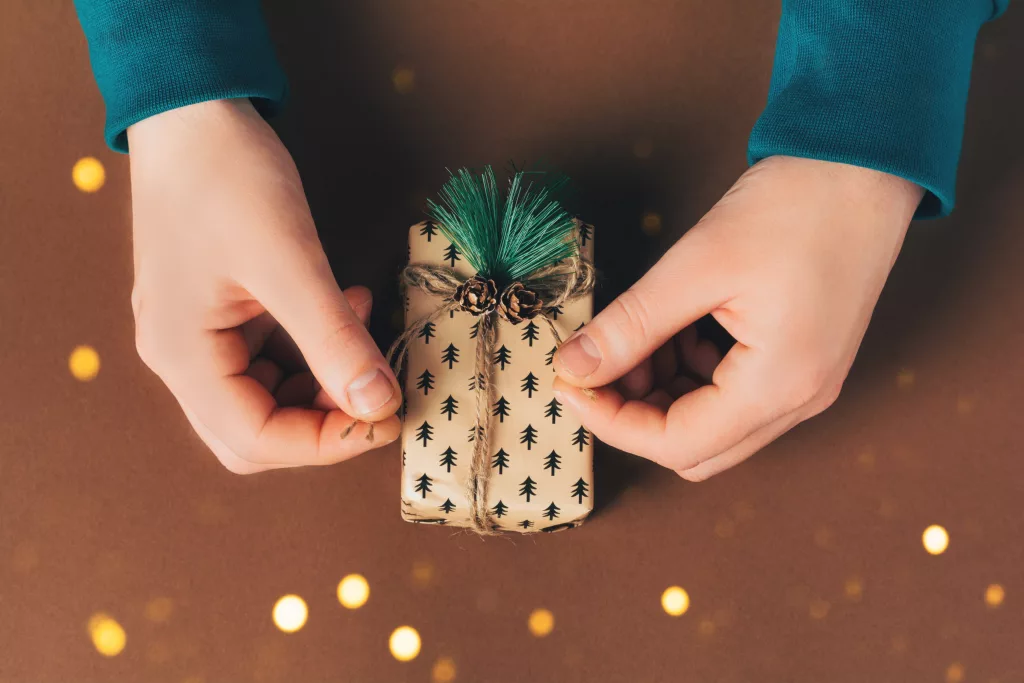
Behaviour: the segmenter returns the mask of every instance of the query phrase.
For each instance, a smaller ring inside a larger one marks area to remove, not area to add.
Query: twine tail
[[[492,360],[497,338],[496,315],[493,311],[480,317],[480,324],[476,348],[475,369],[476,380],[475,395],[476,421],[475,425],[474,446],[467,485],[467,497],[471,503],[470,520],[475,531],[482,535],[490,535],[495,533],[490,522],[487,495],[490,471],[488,460],[488,455],[490,448],[490,435],[489,412],[493,397],[493,365]]]

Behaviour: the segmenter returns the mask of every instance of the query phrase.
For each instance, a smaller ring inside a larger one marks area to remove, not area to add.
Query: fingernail
[[[561,346],[557,351],[557,355],[560,365],[570,374],[577,377],[585,377],[596,371],[601,361],[601,355],[595,343],[585,334],[579,334]]]
[[[382,371],[378,369],[373,369],[361,375],[351,382],[347,390],[348,399],[353,409],[359,414],[367,414],[377,410],[389,402],[393,396],[395,391],[393,385]]]

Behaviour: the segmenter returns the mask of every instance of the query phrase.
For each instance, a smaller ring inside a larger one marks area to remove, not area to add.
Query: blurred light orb
[[[367,580],[361,574],[351,574],[344,577],[339,584],[337,590],[337,596],[340,603],[345,607],[349,609],[356,609],[364,605],[368,601],[370,590]]]
[[[442,657],[437,660],[432,668],[431,679],[432,683],[451,683],[455,681],[457,672],[454,661],[449,657]]]
[[[69,357],[68,362],[68,366],[71,373],[77,380],[84,382],[90,381],[96,377],[100,369],[100,358],[98,353],[93,347],[86,345],[81,345],[74,348]]]
[[[858,577],[849,577],[844,584],[844,593],[847,598],[852,601],[860,601],[863,595],[864,585],[862,580]]]
[[[1002,604],[1005,598],[1005,589],[999,584],[991,584],[986,589],[984,598],[986,605],[993,608],[998,607]]]
[[[649,212],[643,215],[641,226],[644,233],[650,236],[656,235],[661,232],[662,224],[662,218],[659,213]]]
[[[72,179],[74,184],[81,192],[92,193],[97,191],[104,185],[106,176],[103,164],[97,159],[93,157],[83,157],[76,162],[72,169]]]
[[[965,669],[963,665],[957,662],[953,662],[947,669],[946,674],[946,679],[947,683],[960,683],[964,678]]]
[[[672,586],[664,590],[661,596],[661,606],[666,613],[672,616],[680,616],[688,610],[690,603],[690,599],[686,591],[682,588],[678,586]]]
[[[539,608],[532,611],[528,618],[528,628],[532,635],[536,637],[544,637],[550,634],[554,627],[554,616],[551,611],[543,608]]]
[[[114,657],[122,652],[126,644],[126,634],[123,628],[115,619],[103,613],[97,613],[91,617],[88,623],[88,629],[95,649],[102,655],[108,657]]]
[[[174,606],[173,601],[167,597],[158,597],[149,601],[145,608],[145,616],[147,620],[156,623],[163,623],[167,621],[173,612]]]
[[[415,81],[416,75],[413,69],[406,67],[396,67],[392,74],[392,81],[395,91],[400,94],[407,94],[413,91],[415,87]]]
[[[923,546],[929,554],[936,555],[942,554],[947,549],[949,542],[949,538],[948,533],[945,528],[939,525],[931,525],[925,529],[922,535]]]
[[[406,662],[415,659],[419,654],[421,647],[421,640],[419,634],[413,627],[407,626],[402,626],[395,629],[392,633],[389,639],[389,648],[393,657],[399,661]]]
[[[301,629],[306,623],[308,616],[308,608],[306,602],[300,597],[296,595],[285,595],[277,600],[274,606],[272,615],[275,625],[282,631],[286,633],[293,633]]]

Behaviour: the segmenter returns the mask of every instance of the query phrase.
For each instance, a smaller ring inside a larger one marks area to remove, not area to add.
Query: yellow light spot
[[[635,157],[642,159],[647,159],[651,157],[653,150],[653,141],[648,138],[640,138],[633,143],[632,150]]]
[[[644,233],[650,236],[656,235],[661,231],[662,225],[662,219],[659,213],[649,212],[643,215],[641,227]]]
[[[145,608],[145,618],[150,621],[156,623],[164,623],[169,619],[173,611],[174,605],[172,599],[165,597],[158,597],[149,601]]]
[[[430,584],[434,576],[434,568],[431,562],[426,560],[417,560],[412,567],[412,578],[414,583],[419,586],[424,587]]]
[[[400,94],[407,94],[413,91],[415,87],[415,79],[416,75],[413,69],[405,67],[396,67],[392,74],[392,81],[395,91]]]
[[[402,626],[395,629],[392,633],[389,639],[389,648],[392,655],[396,659],[403,662],[410,661],[418,656],[421,646],[421,640],[417,630],[409,626]]]
[[[844,593],[847,598],[852,601],[858,601],[862,600],[864,587],[863,582],[859,577],[849,577],[844,584]]]
[[[75,347],[69,357],[68,364],[71,374],[80,381],[90,381],[96,377],[100,368],[100,360],[99,355],[95,349],[90,346],[82,346]]]
[[[357,574],[351,574],[344,577],[339,584],[337,590],[337,595],[340,603],[345,607],[351,609],[356,609],[362,606],[367,602],[370,591],[367,580],[361,575]]]
[[[110,616],[103,613],[97,613],[92,616],[88,623],[88,630],[95,648],[103,656],[112,657],[121,653],[126,645],[126,634],[122,626]]]
[[[726,517],[718,520],[715,527],[715,534],[720,538],[729,538],[735,535],[736,527],[736,523],[731,519]]]
[[[702,619],[698,625],[698,632],[701,636],[708,637],[712,636],[716,630],[716,626],[714,621],[710,619]]]
[[[105,170],[103,164],[97,159],[93,157],[83,157],[74,164],[72,171],[72,179],[75,186],[82,192],[90,193],[98,191],[105,184]]]
[[[812,619],[819,620],[823,619],[828,615],[831,606],[829,602],[821,599],[816,599],[811,602],[809,606],[809,614]]]
[[[205,683],[205,679],[200,675],[191,675],[182,680],[182,683]]]
[[[303,627],[308,617],[308,609],[304,600],[296,595],[285,595],[277,600],[272,611],[273,621],[280,630],[286,633],[294,633]]]
[[[946,670],[946,679],[947,683],[960,683],[964,678],[965,669],[963,665],[957,662],[953,662]]]
[[[550,634],[554,627],[554,616],[550,610],[539,608],[532,611],[528,619],[528,627],[530,632],[536,637],[544,637]]]
[[[986,589],[984,599],[986,604],[990,607],[994,608],[999,606],[1003,603],[1005,596],[1004,588],[999,584],[991,584]]]
[[[857,463],[864,471],[873,471],[876,460],[875,452],[869,448],[860,452],[857,457]]]
[[[671,616],[680,616],[688,610],[690,604],[690,600],[686,591],[682,588],[678,586],[671,586],[662,593],[661,600],[661,604],[664,611]]]
[[[913,371],[908,369],[901,369],[897,375],[897,387],[900,389],[909,389],[914,385],[915,379],[915,375]]]
[[[450,683],[455,681],[457,673],[455,663],[450,657],[441,657],[433,665],[431,677],[432,683]]]
[[[942,553],[947,549],[949,542],[949,537],[946,529],[938,525],[931,525],[925,529],[922,535],[922,542],[927,552],[933,555],[938,555]]]

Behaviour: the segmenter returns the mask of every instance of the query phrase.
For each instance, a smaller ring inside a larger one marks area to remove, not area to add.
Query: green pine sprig
[[[510,179],[507,193],[503,196],[499,193],[493,169],[488,166],[478,175],[464,168],[454,173],[439,193],[440,204],[428,199],[428,214],[437,224],[443,235],[451,241],[480,275],[504,284],[520,280],[532,272],[575,254],[578,247],[572,236],[574,224],[570,216],[551,195],[565,181],[544,185],[528,182],[527,177],[538,173],[517,170]]]

